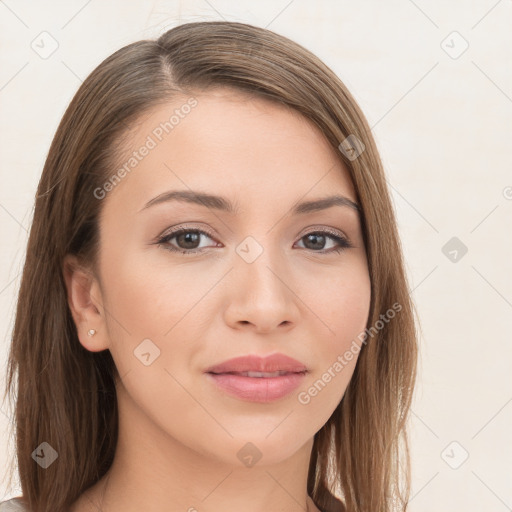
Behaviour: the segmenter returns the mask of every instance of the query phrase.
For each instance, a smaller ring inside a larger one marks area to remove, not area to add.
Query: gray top
[[[19,498],[14,498],[7,501],[0,502],[0,512],[28,512],[28,510],[23,504]]]

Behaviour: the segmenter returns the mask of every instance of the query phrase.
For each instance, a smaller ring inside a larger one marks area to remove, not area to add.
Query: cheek
[[[347,260],[344,266],[336,269],[328,268],[319,272],[305,280],[297,293],[319,321],[319,333],[326,342],[321,345],[327,352],[339,350],[355,336],[365,329],[368,317],[371,297],[371,285],[368,271],[365,260],[358,256]]]
[[[198,271],[193,271],[167,257],[164,249],[152,248],[151,251],[161,251],[159,258],[151,258],[143,251],[131,251],[105,250],[102,270],[105,285],[103,293],[110,341],[110,349],[120,375],[129,375],[148,388],[160,389],[162,381],[177,385],[166,371],[174,372],[175,367],[181,369],[176,377],[182,382],[190,368],[190,364],[201,350],[201,343],[196,342],[205,328],[203,319],[211,317],[205,309],[215,295],[214,287],[222,273],[215,270],[205,271],[198,280]],[[179,385],[175,391],[179,394]]]
[[[308,302],[313,305],[312,309],[318,318],[322,326],[317,332],[314,354],[316,363],[310,378],[297,395],[297,402],[311,415],[319,418],[320,427],[328,418],[342,398],[353,374],[360,352],[362,337],[367,325],[371,296],[371,284],[366,265],[362,263],[351,265],[349,272],[340,272],[328,280],[322,280],[323,286],[309,295]]]
[[[105,306],[112,314],[114,320],[135,336],[144,337],[156,336],[160,337],[170,330],[205,293],[217,277],[213,275],[200,280],[194,279],[194,275],[186,271],[179,265],[165,259],[164,249],[152,248],[151,251],[161,251],[163,256],[158,259],[159,264],[155,265],[155,259],[148,258],[144,251],[120,254],[112,252],[105,254],[104,262],[105,286]]]
[[[156,266],[142,255],[116,254],[105,253],[104,267],[106,298],[105,304],[111,345],[110,350],[122,381],[121,389],[126,389],[126,394],[122,400],[126,407],[137,406],[127,414],[140,418],[140,412],[151,421],[166,428],[174,428],[181,432],[180,437],[187,445],[200,435],[195,426],[204,423],[204,411],[187,391],[193,389],[193,382],[190,378],[190,361],[201,346],[196,343],[187,343],[194,335],[195,312],[192,308],[213,284],[215,277],[196,283],[179,265],[163,268]],[[179,421],[174,413],[180,410]]]

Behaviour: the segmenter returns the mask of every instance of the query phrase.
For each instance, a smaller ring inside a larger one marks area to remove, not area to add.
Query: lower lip
[[[305,376],[305,373],[292,373],[275,377],[250,377],[232,374],[217,374],[207,373],[210,379],[221,389],[231,395],[241,399],[254,402],[265,403],[278,400],[288,395],[301,384]]]

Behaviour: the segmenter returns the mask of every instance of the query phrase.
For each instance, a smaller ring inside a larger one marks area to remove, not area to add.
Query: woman
[[[138,41],[119,50],[98,66],[77,91],[57,130],[40,180],[20,291],[9,362],[7,390],[15,404],[17,458],[23,497],[6,503],[32,512],[165,510],[212,511],[378,511],[406,510],[409,490],[409,459],[405,426],[416,373],[416,335],[395,220],[379,156],[365,117],[344,85],[326,65],[298,44],[262,28],[227,21],[182,24],[153,41]],[[16,372],[19,395],[13,398]]]

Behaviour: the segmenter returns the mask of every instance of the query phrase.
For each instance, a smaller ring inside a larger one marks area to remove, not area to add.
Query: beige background
[[[274,30],[304,45],[325,61],[349,87],[367,116],[381,152],[392,192],[407,262],[411,291],[420,315],[422,328],[420,374],[411,421],[413,472],[412,512],[453,510],[499,512],[512,509],[512,387],[511,376],[512,278],[510,273],[512,213],[511,133],[512,113],[512,1],[487,0],[456,2],[399,0],[350,2],[296,0],[248,2],[231,0],[159,1],[84,0],[35,2],[4,0],[0,2],[0,131],[1,139],[0,194],[0,376],[4,385],[6,356],[36,187],[53,134],[64,111],[82,80],[109,54],[135,40],[154,37],[167,28],[185,21],[224,19],[248,22]],[[18,484],[8,487],[5,464],[15,448],[7,436],[10,412],[4,407],[0,412],[0,500],[20,494]],[[59,47],[50,55],[41,55],[42,49],[51,50],[53,44]],[[455,236],[455,245],[442,248]],[[462,256],[461,242],[469,251]]]

